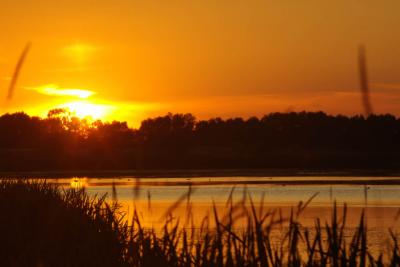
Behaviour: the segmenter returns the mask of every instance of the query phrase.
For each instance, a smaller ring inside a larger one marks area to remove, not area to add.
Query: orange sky
[[[366,44],[373,105],[376,112],[400,114],[400,0],[340,0],[332,1],[310,0],[193,0],[189,1],[85,0],[1,0],[0,19],[0,86],[3,96],[0,112],[23,110],[36,115],[45,115],[48,109],[61,106],[79,109],[82,116],[86,113],[108,119],[126,120],[134,127],[144,118],[170,112],[191,112],[199,118],[260,115],[274,111],[322,110],[331,113],[357,114],[363,112],[359,93],[357,63],[357,48],[360,43]],[[10,102],[5,101],[10,77],[19,56],[27,41],[32,41],[32,48],[22,71],[14,97]]]

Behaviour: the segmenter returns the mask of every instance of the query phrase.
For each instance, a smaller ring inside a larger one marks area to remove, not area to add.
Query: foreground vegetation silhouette
[[[142,226],[140,217],[135,210],[130,225],[115,203],[110,206],[103,198],[89,197],[83,189],[79,191],[71,190],[63,191],[59,187],[41,182],[31,182],[23,180],[0,181],[0,206],[2,213],[0,220],[0,266],[7,266],[187,266],[319,266],[398,266],[400,262],[400,253],[396,233],[389,231],[392,240],[387,242],[390,249],[371,247],[368,242],[368,232],[362,214],[357,228],[349,229],[346,225],[346,209],[339,215],[335,205],[332,210],[331,222],[316,221],[315,227],[304,228],[299,221],[300,216],[312,199],[295,207],[288,218],[284,218],[279,211],[255,206],[250,195],[244,194],[242,200],[235,202],[229,197],[226,204],[227,210],[225,214],[219,214],[216,208],[211,216],[205,217],[201,225],[193,225],[191,218],[191,203],[185,199],[190,198],[190,192],[179,199],[167,212],[161,229],[147,229]],[[181,202],[186,202],[187,218],[180,221],[173,218],[174,207]],[[240,219],[245,221],[239,227],[235,222]]]
[[[123,266],[126,236],[121,232],[122,226],[116,215],[116,209],[104,202],[104,198],[91,198],[82,191],[63,191],[57,187],[41,182],[15,181],[0,181],[0,209],[3,213],[0,217],[0,266],[112,266]]]
[[[198,120],[191,114],[168,114],[164,116],[144,120],[138,129],[129,128],[126,122],[93,122],[75,117],[66,110],[58,109],[49,112],[48,118],[31,117],[24,113],[5,114],[0,117],[0,171],[92,170],[178,169],[281,168],[333,169],[400,169],[400,119],[390,115],[356,116],[352,117],[327,115],[323,112],[273,113],[260,118],[253,117],[245,120],[241,118]]]

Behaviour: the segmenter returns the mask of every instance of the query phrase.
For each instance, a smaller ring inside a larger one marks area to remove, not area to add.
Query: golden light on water
[[[76,189],[81,189],[87,186],[88,184],[87,178],[72,177],[70,183],[70,187]]]

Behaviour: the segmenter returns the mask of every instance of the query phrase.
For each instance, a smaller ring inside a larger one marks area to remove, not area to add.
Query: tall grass
[[[293,208],[289,216],[285,218],[279,210],[268,210],[261,205],[257,207],[249,194],[245,193],[240,201],[234,202],[230,196],[226,202],[227,211],[221,215],[215,206],[211,215],[204,218],[200,225],[194,225],[191,213],[190,192],[183,196],[162,215],[163,223],[162,229],[145,228],[142,224],[138,211],[134,211],[132,221],[128,222],[116,204],[110,205],[104,201],[104,197],[91,198],[83,191],[63,190],[53,185],[20,181],[1,181],[0,186],[0,206],[2,213],[0,224],[0,266],[7,266],[186,266],[341,266],[400,266],[400,252],[396,233],[389,231],[391,250],[380,252],[368,245],[368,231],[362,214],[358,226],[349,233],[346,223],[347,209],[345,205],[340,214],[335,204],[333,208],[331,221],[316,220],[314,227],[306,228],[301,225],[300,218],[312,199]],[[186,202],[188,216],[184,218],[173,218],[174,208]]]
[[[27,43],[19,58],[14,70],[10,83],[7,96],[7,100],[11,100],[13,96],[17,83],[20,73],[25,61],[31,46],[31,43]]]
[[[126,248],[126,240],[128,236],[117,206],[111,206],[105,202],[105,197],[91,198],[83,191],[68,190],[64,191],[59,187],[42,182],[16,181],[3,181],[0,184],[0,266],[122,266],[125,261],[122,257]]]

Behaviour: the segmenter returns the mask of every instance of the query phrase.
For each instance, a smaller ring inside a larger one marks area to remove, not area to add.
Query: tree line
[[[46,118],[32,117],[22,112],[1,115],[0,120],[0,171],[90,170],[192,169],[296,168],[315,169],[367,169],[371,168],[396,169],[400,168],[400,119],[390,114],[383,115],[357,116],[328,115],[322,112],[306,112],[272,113],[259,118],[253,117],[246,119],[241,118],[198,120],[191,114],[169,114],[144,120],[138,129],[131,128],[124,122],[115,121],[111,122],[93,121],[78,118],[64,109],[50,110]]]

